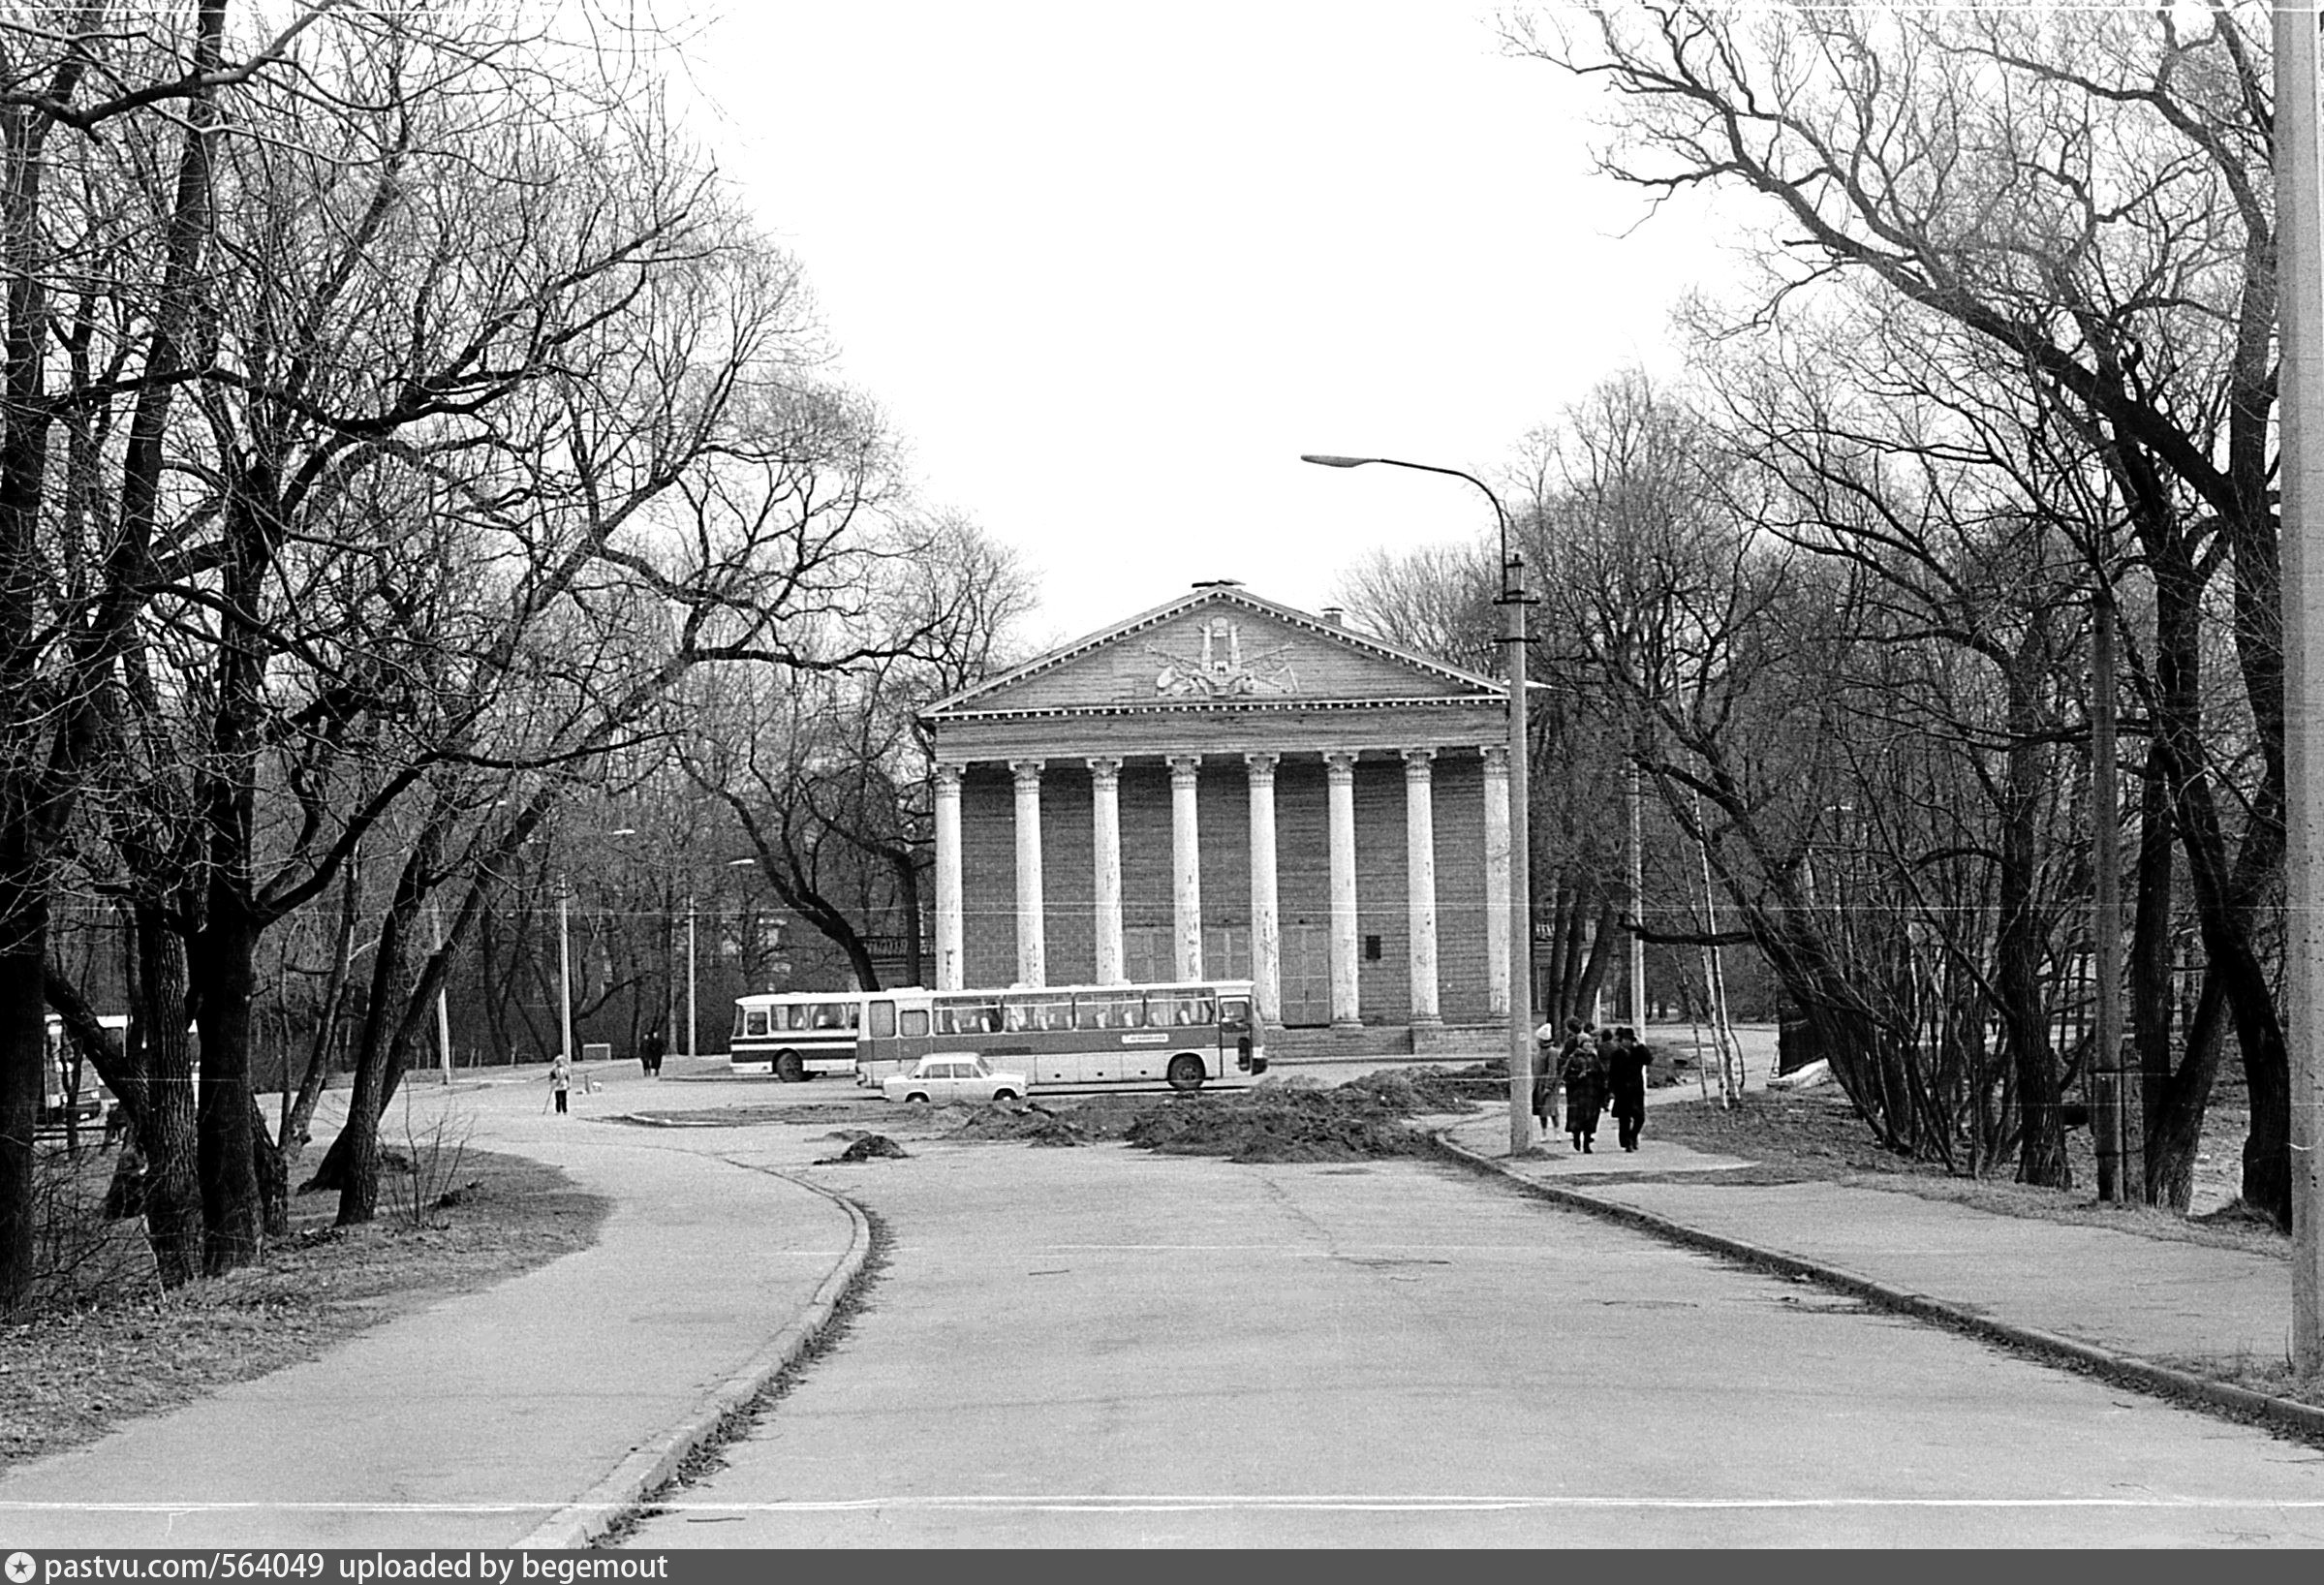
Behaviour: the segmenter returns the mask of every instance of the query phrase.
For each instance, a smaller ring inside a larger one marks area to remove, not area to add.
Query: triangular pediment
[[[942,701],[929,712],[932,717],[1084,708],[1256,706],[1372,700],[1475,699],[1501,695],[1498,683],[1224,584],[1204,588],[1074,642]]]

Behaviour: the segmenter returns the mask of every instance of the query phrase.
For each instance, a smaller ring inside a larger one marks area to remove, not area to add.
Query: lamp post
[[[1527,670],[1527,606],[1534,602],[1525,587],[1523,557],[1510,551],[1508,517],[1497,494],[1478,478],[1460,470],[1382,457],[1302,454],[1302,462],[1344,469],[1375,464],[1442,475],[1466,481],[1484,494],[1495,510],[1499,534],[1502,584],[1496,603],[1503,611],[1504,672],[1508,685],[1510,840],[1509,1017],[1508,1041],[1510,1152],[1513,1157],[1532,1147],[1533,1002]]]

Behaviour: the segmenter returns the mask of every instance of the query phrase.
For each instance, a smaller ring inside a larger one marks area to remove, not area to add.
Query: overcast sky
[[[1382,469],[1332,472],[1298,463],[1300,451],[1381,454],[1486,472],[1504,462],[1523,435],[1627,361],[1667,368],[1667,310],[1721,263],[1686,220],[1645,217],[1638,196],[1589,172],[1589,92],[1549,65],[1503,56],[1489,9],[1435,0],[1261,0],[1129,7],[1082,3],[760,0],[716,19],[697,43],[697,81],[718,106],[721,156],[769,228],[802,258],[852,381],[879,400],[907,440],[925,497],[965,512],[1026,556],[1042,581],[1041,636],[1076,636],[1171,597],[1195,578],[1238,577],[1256,593],[1314,609],[1362,552],[1488,532],[1491,508],[1461,482]]]

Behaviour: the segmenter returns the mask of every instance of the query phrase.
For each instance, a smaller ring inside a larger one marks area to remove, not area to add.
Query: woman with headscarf
[[[1560,1070],[1565,1092],[1565,1127],[1576,1152],[1591,1153],[1595,1133],[1605,1101],[1604,1069],[1594,1026],[1585,1025],[1569,1037]]]

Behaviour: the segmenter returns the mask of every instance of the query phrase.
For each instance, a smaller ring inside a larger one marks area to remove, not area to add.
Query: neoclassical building
[[[939,988],[1249,977],[1268,1023],[1292,1027],[1410,1025],[1419,1041],[1434,1027],[1506,1020],[1510,867],[1506,700],[1503,685],[1222,582],[1213,582],[938,702],[927,712],[936,762],[936,974]]]

